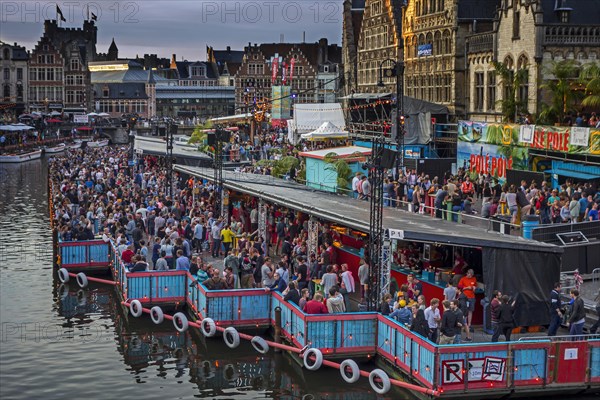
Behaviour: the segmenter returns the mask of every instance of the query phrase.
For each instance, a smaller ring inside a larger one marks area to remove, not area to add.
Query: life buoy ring
[[[209,318],[204,318],[201,323],[201,330],[205,337],[212,337],[215,335],[216,331],[216,325],[213,319]]]
[[[77,274],[76,278],[78,285],[82,288],[86,288],[88,285],[88,280],[86,275],[82,272],[81,272]]]
[[[58,275],[59,281],[62,283],[68,283],[70,278],[70,277],[66,268],[60,268],[57,273]]]
[[[340,365],[340,371],[341,375],[345,382],[349,383],[353,383],[357,382],[360,377],[360,370],[357,363],[351,359],[345,359]]]
[[[87,300],[85,292],[81,289],[79,289],[77,293],[77,296],[78,306],[82,307],[86,305],[87,304]]]
[[[305,352],[303,358],[304,367],[310,371],[314,371],[318,370],[321,366],[323,361],[323,357],[322,353],[319,349],[315,348],[310,348]],[[314,356],[314,360],[312,359]]]
[[[68,284],[62,284],[62,282],[58,289],[58,291],[60,299],[64,301],[69,295],[69,288]]]
[[[140,317],[142,315],[143,311],[141,302],[138,300],[134,300],[130,302],[130,304],[129,309],[132,316],[136,318]]]
[[[223,374],[224,379],[228,381],[234,381],[238,379],[239,378],[239,374],[236,370],[233,364],[227,364],[224,369]]]
[[[390,390],[391,386],[390,378],[388,376],[383,370],[379,369],[374,369],[369,375],[369,382],[374,391],[379,394],[386,394]],[[375,379],[379,379],[380,382],[376,382]]]
[[[131,347],[132,350],[136,350],[136,351],[141,349],[143,341],[142,343],[142,341],[139,337],[135,336],[131,339],[130,343]]]
[[[177,331],[181,333],[185,332],[188,329],[189,325],[187,317],[181,312],[179,312],[173,315],[173,323]]]
[[[303,400],[314,400],[315,398],[315,396],[311,394],[306,394],[300,399]]]
[[[151,320],[156,324],[161,324],[164,320],[164,314],[162,310],[159,306],[155,306],[151,308],[150,313]]]
[[[204,374],[204,378],[207,379],[209,379],[215,376],[213,367],[209,361],[203,361],[202,366],[202,370]]]
[[[266,340],[259,336],[255,336],[251,339],[251,343],[254,349],[258,352],[262,354],[267,354],[269,351],[269,346]]]
[[[234,349],[238,347],[240,343],[240,337],[238,332],[235,328],[231,327],[227,327],[223,332],[223,338],[225,343],[229,348]]]

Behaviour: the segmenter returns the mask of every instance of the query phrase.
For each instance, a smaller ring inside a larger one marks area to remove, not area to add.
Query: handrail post
[[[275,314],[275,320],[274,337],[274,341],[277,343],[281,343],[281,314],[282,310],[280,306],[276,306],[274,310]],[[277,353],[281,353],[281,349],[277,347],[273,350]]]

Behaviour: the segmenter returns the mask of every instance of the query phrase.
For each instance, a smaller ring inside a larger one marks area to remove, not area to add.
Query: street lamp
[[[397,168],[401,171],[404,167],[404,124],[405,120],[404,111],[403,77],[405,68],[403,61],[396,61],[392,59],[385,59],[380,63],[379,70],[379,78],[378,87],[385,87],[385,84],[383,80],[384,76],[387,78],[396,77],[396,119],[395,123],[396,127],[396,136],[397,150],[399,154],[399,162]],[[392,68],[383,70],[383,65],[387,62],[392,63]]]

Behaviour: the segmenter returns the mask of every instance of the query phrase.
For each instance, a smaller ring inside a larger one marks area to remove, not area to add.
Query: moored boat
[[[30,151],[19,153],[0,154],[0,163],[19,163],[37,159],[41,158],[42,150],[35,150],[34,151]]]
[[[81,148],[82,142],[77,140],[72,143],[66,145],[67,148],[72,149],[77,149]]]
[[[63,143],[61,143],[57,145],[52,147],[45,147],[44,152],[47,154],[51,154],[58,153],[63,151],[68,147]]]
[[[88,147],[96,148],[99,147],[104,147],[108,145],[109,144],[109,140],[107,138],[106,140],[88,141],[87,144]]]

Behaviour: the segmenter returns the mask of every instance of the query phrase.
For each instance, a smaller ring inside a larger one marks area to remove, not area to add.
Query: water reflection
[[[408,398],[405,393],[391,392],[387,397],[377,396],[371,390],[366,379],[354,385],[345,384],[336,370],[324,368],[317,372],[307,372],[288,355],[271,353],[263,356],[255,352],[249,344],[244,342],[235,350],[229,349],[219,337],[207,339],[193,329],[183,334],[178,333],[169,321],[155,326],[147,316],[137,319],[130,317],[119,303],[118,297],[111,287],[92,285],[83,291],[74,285],[59,284],[56,280],[55,287],[56,311],[65,321],[65,326],[80,329],[82,325],[95,321],[101,316],[110,317],[112,323],[105,326],[114,328],[114,339],[128,374],[132,377],[131,383],[154,385],[158,382],[184,384],[192,384],[195,398],[239,398],[316,399],[343,399]],[[103,336],[95,327],[87,334]]]

